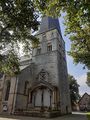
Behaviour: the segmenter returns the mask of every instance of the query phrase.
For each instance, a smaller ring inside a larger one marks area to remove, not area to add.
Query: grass
[[[90,120],[90,112],[87,112],[87,116],[88,120]]]

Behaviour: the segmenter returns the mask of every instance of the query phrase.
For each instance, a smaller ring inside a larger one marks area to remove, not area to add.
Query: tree
[[[77,100],[78,101],[80,97],[79,92],[79,86],[77,82],[73,76],[69,75],[68,74],[69,85],[70,93],[71,103],[72,107],[76,102],[77,104]]]
[[[89,69],[90,69],[90,1],[88,0],[53,0],[55,1],[49,0],[36,0],[36,5],[37,3],[38,7],[42,14],[44,14],[56,17],[57,16],[58,16],[63,12],[67,13],[66,14],[65,19],[65,23],[64,23],[66,26],[66,34],[68,34],[70,35],[71,45],[71,51],[69,53],[73,58],[76,64],[77,63],[81,63]]]
[[[88,72],[87,75],[87,82],[86,82],[89,87],[90,87],[90,72]]]
[[[37,19],[38,19],[38,14],[36,9],[32,0],[0,0],[0,72],[2,72],[12,74],[14,71],[14,73],[18,73],[19,71],[19,61],[18,56],[16,50],[17,49],[19,48],[19,43],[22,43],[23,47],[25,52],[28,52],[30,50],[30,46],[31,42],[35,44],[38,40],[32,35],[31,36],[31,31],[36,31],[38,28],[39,23]],[[7,46],[9,46],[9,50],[8,53],[4,54],[4,51]]]

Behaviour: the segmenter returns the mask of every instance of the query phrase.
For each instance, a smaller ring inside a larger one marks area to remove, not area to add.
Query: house
[[[80,110],[83,111],[90,111],[90,95],[86,93],[81,97],[81,98],[78,103],[79,107]]]

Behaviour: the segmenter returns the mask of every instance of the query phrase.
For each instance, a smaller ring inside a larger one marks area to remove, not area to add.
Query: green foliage
[[[36,1],[37,3],[39,7],[38,7],[40,11],[44,14],[45,14],[55,17],[60,15],[62,11],[66,13],[65,18],[65,23],[64,23],[66,26],[66,33],[64,34],[68,34],[70,35],[71,45],[71,52],[70,50],[69,55],[71,55],[74,59],[75,63],[81,63],[88,67],[89,70],[90,68],[90,1],[88,0],[44,0],[46,1],[40,0],[41,1],[37,0]],[[43,6],[44,4],[44,8]]]
[[[90,120],[90,112],[85,113],[87,114],[87,116],[88,120]]]
[[[8,51],[10,52],[6,55],[0,55],[0,72],[3,73],[4,73],[11,76],[18,74],[20,72],[19,65],[19,61],[18,56],[12,51]]]
[[[89,68],[90,68],[90,51],[89,53],[90,49],[90,6],[89,8],[88,3],[84,3],[82,2],[80,3],[76,2],[76,4],[73,4],[72,7],[68,7],[69,11],[67,9],[67,14],[65,20],[65,24],[67,28],[66,29],[66,33],[69,34],[70,34],[70,39],[72,43],[71,46],[71,51],[69,52],[69,56],[70,55],[75,59],[73,60],[77,63],[81,62],[79,63],[82,63]]]
[[[38,28],[39,23],[37,19],[38,18],[38,14],[36,9],[34,5],[32,0],[0,0],[0,69],[1,67],[0,72],[10,72],[10,74],[11,74],[13,66],[12,63],[16,65],[17,67],[18,63],[18,56],[16,57],[15,53],[15,49],[17,49],[19,48],[19,44],[20,42],[23,46],[25,52],[28,52],[30,49],[31,42],[36,43],[38,41],[32,34],[31,36],[31,31],[36,31]],[[7,58],[3,58],[6,56],[3,56],[2,51],[6,50],[5,49],[9,44],[10,48],[9,48],[11,52],[8,54],[7,52]],[[16,59],[16,61],[13,60]],[[11,72],[10,71],[11,68]],[[17,68],[18,70],[18,67]]]
[[[31,33],[31,29],[36,30],[38,29],[39,22],[37,21],[38,15],[35,10],[34,7],[33,2],[30,1],[32,0],[23,1],[25,0],[2,0],[4,1],[0,1],[0,29],[1,33],[0,31],[0,39],[2,42],[9,43],[9,42],[12,43],[19,41],[22,42],[26,42],[26,39],[33,39],[33,36],[32,38],[30,31]],[[11,30],[12,34],[10,32]]]
[[[87,75],[87,82],[86,82],[89,87],[90,87],[90,72],[88,72]]]
[[[77,82],[73,76],[69,75],[68,74],[69,86],[70,91],[71,103],[73,107],[73,104],[77,102],[78,101],[80,97],[79,92],[79,86]]]

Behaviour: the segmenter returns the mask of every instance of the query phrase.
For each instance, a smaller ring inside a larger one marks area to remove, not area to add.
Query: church
[[[71,109],[70,98],[68,80],[67,65],[66,61],[65,48],[65,43],[62,37],[59,22],[59,21],[60,20],[49,17],[43,17],[40,25],[40,29],[38,33],[35,36],[39,39],[39,43],[37,47],[33,48],[32,53],[32,58],[26,57],[22,57],[20,63],[20,67],[21,71],[19,75],[12,77],[7,76],[3,75],[0,75],[0,113],[15,114],[21,114],[33,116],[48,117],[71,113]]]

